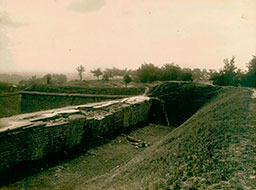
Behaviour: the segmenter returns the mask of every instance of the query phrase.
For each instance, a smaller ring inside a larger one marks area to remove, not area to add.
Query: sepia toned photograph
[[[256,190],[256,0],[250,0],[13,0],[0,0],[0,190]]]

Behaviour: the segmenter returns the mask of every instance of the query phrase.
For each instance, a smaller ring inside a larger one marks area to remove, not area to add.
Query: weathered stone
[[[51,153],[57,152],[62,150],[69,149],[87,140],[87,137],[94,138],[100,136],[104,137],[109,136],[118,131],[139,123],[148,121],[148,115],[151,104],[150,98],[145,96],[134,96],[136,97],[125,98],[120,100],[116,100],[105,102],[94,103],[77,106],[72,106],[51,110],[19,115],[0,119],[0,171],[10,168],[21,162],[26,161],[37,160]]]

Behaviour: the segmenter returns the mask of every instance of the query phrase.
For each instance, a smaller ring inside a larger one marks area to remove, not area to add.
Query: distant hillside
[[[18,84],[20,82],[18,81],[25,80],[29,79],[29,77],[31,76],[27,75],[14,74],[0,73],[0,82],[5,82],[14,84]]]
[[[251,98],[252,91],[244,88],[224,88],[220,94],[209,102],[182,125],[174,130],[159,142],[144,151],[129,162],[121,167],[107,174],[86,182],[77,185],[76,189],[128,189],[132,190],[137,189],[205,189],[256,189],[255,182],[255,119],[255,105],[256,101]]]

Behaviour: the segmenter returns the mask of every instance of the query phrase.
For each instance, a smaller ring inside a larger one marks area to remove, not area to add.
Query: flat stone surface
[[[131,95],[110,95],[94,94],[87,94],[71,93],[73,94],[65,93],[58,93],[42,92],[25,91],[23,91],[19,93],[22,94],[27,95],[25,94],[32,95],[37,95],[54,96],[66,96],[73,97],[71,96],[78,97],[88,97],[93,98],[93,97],[110,98],[124,98],[129,96]]]
[[[95,119],[100,120],[106,116],[124,107],[128,106],[149,100],[150,98],[146,96],[142,95],[140,96],[136,96],[122,99],[118,100],[108,101],[88,104],[76,106],[70,106],[62,108],[30,113],[18,115],[10,117],[0,119],[0,133],[9,130],[13,130],[18,128],[22,128],[30,126],[46,125],[48,123],[62,123],[69,120],[70,116],[74,115],[74,114],[82,116],[88,119]]]

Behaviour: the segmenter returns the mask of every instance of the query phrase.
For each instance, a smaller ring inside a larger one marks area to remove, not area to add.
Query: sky
[[[224,66],[223,59],[236,56],[236,67],[246,70],[246,65],[256,53],[256,0],[124,0],[120,1],[114,0],[38,0],[34,1],[28,0],[0,0],[0,72],[26,72],[75,72],[76,66],[83,65],[87,71],[100,67],[105,68],[116,67],[122,69],[137,69],[142,63],[152,63],[158,66],[168,63],[175,63],[182,67],[214,69],[219,69]]]

